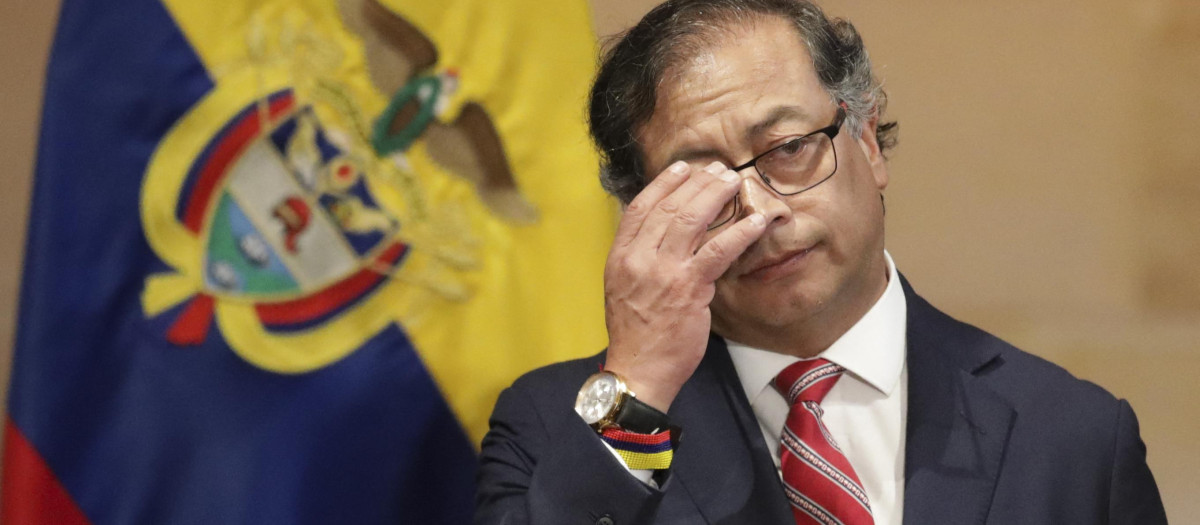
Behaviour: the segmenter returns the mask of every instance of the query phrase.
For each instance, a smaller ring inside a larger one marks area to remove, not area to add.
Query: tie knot
[[[820,403],[844,371],[844,367],[819,358],[817,359],[799,361],[789,366],[777,375],[773,383],[775,387],[788,401],[791,405],[805,401]]]

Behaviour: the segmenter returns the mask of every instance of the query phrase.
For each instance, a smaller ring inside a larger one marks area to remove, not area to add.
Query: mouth
[[[817,247],[815,245],[803,249],[790,251],[774,256],[768,257],[756,262],[749,271],[743,273],[741,277],[765,282],[774,280],[789,274],[800,268],[806,261],[808,255]]]

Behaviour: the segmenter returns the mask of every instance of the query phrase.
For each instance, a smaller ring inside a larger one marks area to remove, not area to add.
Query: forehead
[[[828,123],[834,110],[831,99],[819,82],[807,47],[791,23],[779,17],[759,17],[709,32],[698,39],[702,44],[687,50],[691,53],[665,72],[657,87],[654,114],[637,131],[648,173],[651,177],[676,160],[736,162],[762,143],[787,135],[810,131]]]

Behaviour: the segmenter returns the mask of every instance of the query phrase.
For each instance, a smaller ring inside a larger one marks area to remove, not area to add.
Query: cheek
[[[715,315],[725,316],[727,312],[741,311],[758,300],[755,296],[756,288],[742,285],[738,280],[724,275],[716,281],[716,292],[710,307]]]
[[[844,175],[833,188],[827,203],[825,203],[830,214],[830,221],[837,223],[831,226],[835,229],[846,231],[869,231],[874,229],[883,215],[880,200],[880,191],[875,184],[872,172],[864,162],[858,162],[866,159],[852,159],[845,172],[837,175]]]

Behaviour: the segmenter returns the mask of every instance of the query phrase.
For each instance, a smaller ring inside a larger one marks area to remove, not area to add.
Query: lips
[[[800,267],[816,246],[790,251],[775,255],[766,256],[749,265],[749,270],[742,274],[743,278],[767,281],[773,280],[793,272]]]

